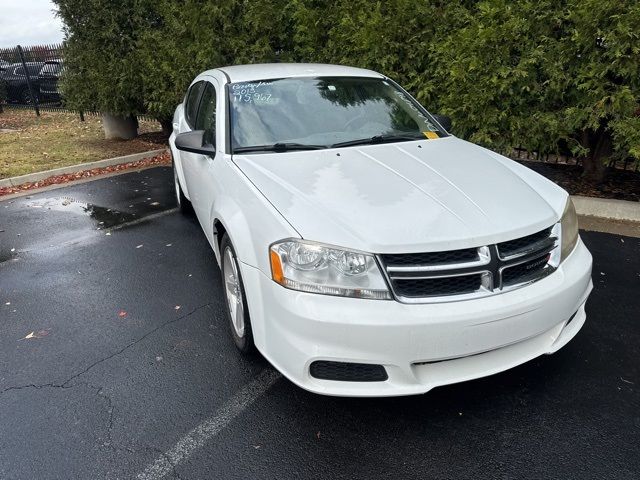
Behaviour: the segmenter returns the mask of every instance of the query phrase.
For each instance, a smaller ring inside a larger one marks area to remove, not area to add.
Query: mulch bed
[[[586,181],[581,177],[583,170],[582,166],[577,165],[555,164],[518,160],[516,161],[528,167],[559,185],[573,195],[624,200],[640,202],[640,172],[608,168],[603,183],[596,185]]]
[[[157,156],[150,158],[127,163],[104,167],[85,170],[73,173],[52,176],[37,182],[31,182],[12,187],[6,187],[0,188],[0,197],[6,195],[36,189],[55,184],[62,184],[77,180],[98,176],[119,171],[132,170],[154,166],[158,166],[171,165],[171,157],[168,151]]]

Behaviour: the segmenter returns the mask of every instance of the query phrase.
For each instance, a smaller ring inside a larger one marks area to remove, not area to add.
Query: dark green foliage
[[[64,51],[65,69],[61,84],[68,107],[80,110],[97,110],[124,116],[141,112],[145,106],[142,94],[142,79],[143,73],[140,68],[137,50],[137,44],[141,31],[133,13],[136,5],[136,0],[55,0],[65,25],[66,39]]]
[[[630,154],[640,159],[640,118],[638,114],[640,93],[640,3],[635,0],[486,0],[482,1],[402,0],[264,0],[260,1],[168,0],[56,0],[67,28],[67,64],[70,72],[64,82],[70,102],[85,109],[96,108],[122,114],[148,112],[167,123],[193,77],[202,70],[229,64],[280,61],[319,62],[354,65],[379,70],[400,82],[431,110],[452,115],[456,134],[496,149],[517,146],[544,152],[561,151],[585,157],[585,167],[598,172],[602,157]]]

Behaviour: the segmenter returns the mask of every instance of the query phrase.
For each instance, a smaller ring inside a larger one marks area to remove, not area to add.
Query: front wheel
[[[24,105],[30,105],[32,104],[32,100],[30,92],[28,88],[24,88],[20,91],[19,96],[19,102]],[[37,98],[36,94],[33,95]]]
[[[221,266],[226,302],[226,309],[228,316],[232,336],[237,348],[244,354],[252,352],[254,348],[253,336],[246,298],[238,261],[232,244],[226,232],[222,239],[220,252],[222,260]]]
[[[183,192],[181,188],[177,171],[175,164],[175,159],[172,162],[176,200],[178,207],[183,214],[192,214],[193,210],[191,202],[187,199]]]

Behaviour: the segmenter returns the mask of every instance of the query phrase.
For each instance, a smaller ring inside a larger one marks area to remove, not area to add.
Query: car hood
[[[545,228],[558,221],[566,200],[566,193],[554,184],[517,163],[483,148],[452,136],[440,139],[312,151],[243,155],[234,155],[233,161],[303,238],[375,253],[432,251],[462,248],[494,243],[530,234]]]

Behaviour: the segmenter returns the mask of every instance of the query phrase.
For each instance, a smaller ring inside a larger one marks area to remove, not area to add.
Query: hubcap
[[[176,199],[178,206],[182,205],[181,204],[180,191],[180,186],[177,171],[174,165],[174,183]]]
[[[225,291],[230,314],[233,327],[238,337],[243,338],[245,329],[242,293],[236,260],[231,248],[227,247],[224,252],[223,263],[223,271],[225,286]]]

